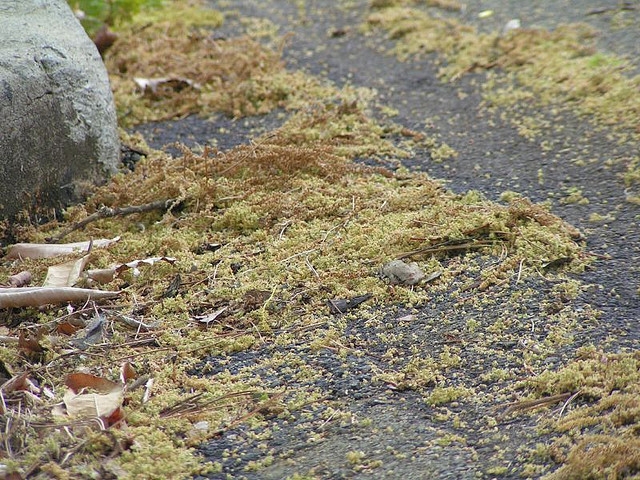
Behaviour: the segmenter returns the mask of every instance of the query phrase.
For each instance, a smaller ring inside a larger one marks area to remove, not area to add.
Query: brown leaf
[[[32,357],[41,355],[45,350],[39,342],[41,338],[41,335],[35,335],[29,334],[25,332],[21,332],[19,336],[19,340],[18,345],[19,349],[28,357]]]
[[[108,26],[105,24],[96,32],[93,38],[93,41],[97,48],[101,56],[114,44],[118,37],[118,35],[110,30]]]
[[[76,372],[67,375],[65,379],[65,385],[71,389],[75,394],[86,388],[90,388],[101,393],[108,393],[117,388],[122,388],[122,385],[102,377],[80,372]]]
[[[39,393],[40,389],[29,379],[29,374],[30,373],[26,372],[22,374],[14,377],[9,380],[0,386],[0,390],[5,394],[17,391],[28,391],[34,393]]]
[[[74,334],[79,330],[85,328],[85,322],[79,319],[71,319],[57,324],[56,328],[56,332],[65,335],[70,336]]]
[[[129,381],[137,378],[137,374],[130,362],[127,361],[122,364],[121,369],[120,378],[122,383],[125,384]]]

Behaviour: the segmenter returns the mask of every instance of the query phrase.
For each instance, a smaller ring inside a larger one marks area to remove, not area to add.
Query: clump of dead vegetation
[[[297,99],[320,94],[324,90],[319,82],[299,72],[289,72],[285,69],[280,52],[286,41],[280,41],[280,50],[267,48],[248,37],[232,38],[217,38],[210,28],[216,25],[197,26],[180,20],[172,19],[155,21],[131,27],[113,47],[105,59],[115,94],[120,123],[125,127],[144,122],[177,118],[196,113],[205,114],[221,112],[235,117],[267,113],[277,107],[294,106]]]

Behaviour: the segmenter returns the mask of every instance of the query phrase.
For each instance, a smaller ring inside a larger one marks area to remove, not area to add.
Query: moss
[[[432,392],[427,396],[426,401],[429,405],[438,406],[453,402],[466,397],[474,393],[470,389],[463,387],[437,387],[432,390]]]
[[[558,106],[567,103],[576,111],[593,116],[600,122],[615,128],[634,129],[640,107],[640,101],[635,93],[640,83],[640,76],[629,75],[632,65],[622,58],[594,51],[595,32],[584,24],[560,25],[553,32],[542,29],[515,29],[502,36],[496,33],[479,34],[475,28],[461,23],[452,18],[439,18],[420,8],[410,1],[401,1],[375,6],[362,28],[365,32],[380,28],[388,32],[388,36],[396,42],[392,51],[402,59],[434,52],[441,54],[445,61],[441,71],[443,78],[453,80],[472,71],[501,69],[485,86],[485,98],[489,104],[511,106],[533,101],[541,104]],[[530,138],[537,135],[539,119],[521,117],[518,121],[523,135]]]
[[[361,463],[362,461],[366,456],[365,452],[359,451],[348,451],[345,456],[348,462],[354,465]]]
[[[299,73],[284,70],[278,50],[269,50],[247,38],[212,41],[208,32],[187,22],[166,23],[160,18],[123,40],[108,59],[121,118],[129,124],[147,120],[218,111],[237,116],[264,112],[282,106],[288,118],[281,128],[223,153],[206,147],[197,153],[184,147],[175,157],[150,149],[134,172],[117,175],[84,204],[67,210],[64,221],[22,229],[23,240],[39,241],[105,207],[123,207],[174,198],[175,206],[167,212],[103,219],[67,236],[69,241],[123,234],[121,241],[104,251],[92,252],[92,260],[104,266],[157,255],[175,256],[175,264],[161,263],[136,275],[118,277],[103,288],[125,291],[113,305],[126,317],[143,319],[157,328],[147,332],[129,328],[116,313],[107,320],[112,343],[92,347],[85,355],[66,355],[67,339],[49,345],[47,372],[53,389],[62,393],[64,372],[82,369],[117,379],[122,359],[135,358],[137,374],[154,379],[148,402],[140,389],[127,393],[127,428],[112,451],[102,438],[74,455],[71,469],[100,472],[100,458],[114,454],[107,468],[117,476],[178,478],[198,474],[203,467],[190,448],[193,442],[229,428],[229,418],[246,419],[250,427],[263,425],[268,412],[312,414],[303,407],[324,398],[323,391],[291,391],[277,403],[282,392],[264,389],[256,368],[277,369],[299,382],[317,379],[322,373],[294,353],[276,353],[232,374],[228,354],[257,351],[268,341],[281,348],[304,343],[314,352],[327,349],[342,358],[367,356],[346,338],[347,327],[357,320],[381,331],[378,339],[385,348],[389,367],[374,377],[398,389],[416,389],[435,407],[470,397],[475,393],[469,388],[447,386],[447,375],[465,366],[464,349],[454,345],[439,349],[429,358],[419,344],[406,351],[396,346],[406,339],[394,320],[380,319],[376,309],[387,304],[423,305],[428,295],[451,291],[472,272],[479,277],[467,291],[484,299],[483,292],[531,275],[560,256],[574,259],[565,269],[578,271],[587,261],[578,232],[544,208],[514,194],[504,206],[489,201],[476,190],[457,196],[424,174],[361,167],[350,161],[357,156],[408,156],[386,138],[395,128],[381,125],[366,114],[376,92],[348,87],[340,89]],[[51,462],[52,476],[65,451],[75,449],[87,434],[83,427],[70,428],[74,438],[56,427],[43,443],[26,425],[11,438],[25,452],[19,466]],[[429,286],[391,288],[377,276],[381,265],[401,255],[413,258],[426,271],[443,271]],[[201,85],[163,88],[153,96],[134,91],[132,75],[149,76],[181,75]],[[325,301],[330,298],[349,298],[371,292],[372,311],[338,317],[330,315]],[[195,378],[188,373],[207,356],[214,356],[221,367],[213,380]],[[491,329],[480,317],[467,323],[469,333],[490,334],[517,325],[517,319],[508,319]],[[52,329],[67,312],[54,307],[38,317],[38,324]],[[35,277],[42,278],[51,260],[25,262]],[[381,465],[378,460],[357,459],[357,468],[371,469]],[[209,429],[193,437],[194,423],[208,421]],[[17,351],[9,357],[12,364],[25,365]],[[351,422],[352,417],[335,408],[339,421]],[[174,297],[165,295],[173,280],[178,286]],[[575,317],[553,317],[565,326]],[[442,422],[453,422],[451,413],[443,412]],[[481,270],[477,265],[491,261],[494,267]],[[0,265],[3,276],[10,274],[10,265]],[[173,71],[164,70],[170,52]],[[200,248],[213,243],[221,246],[213,251]],[[221,313],[209,322],[205,316],[217,310]],[[446,246],[467,246],[450,252]]]
[[[431,158],[436,162],[441,162],[448,159],[452,158],[456,158],[458,156],[458,152],[449,146],[445,144],[441,144],[438,148],[433,148],[430,152]]]
[[[568,405],[570,412],[562,418],[551,423],[552,428],[568,434],[556,440],[550,450],[552,459],[564,465],[546,478],[561,479],[594,478],[615,478],[640,471],[640,460],[636,433],[640,420],[639,387],[640,383],[640,357],[638,353],[609,354],[589,346],[578,351],[578,359],[556,371],[548,371],[527,382],[537,394],[550,395],[572,391],[578,398]]]

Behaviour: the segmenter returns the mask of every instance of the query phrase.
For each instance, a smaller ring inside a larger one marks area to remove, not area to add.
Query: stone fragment
[[[401,260],[393,260],[382,267],[381,271],[382,275],[388,279],[391,284],[402,285],[414,285],[420,282],[425,276],[424,272],[420,268],[415,262],[408,264]]]

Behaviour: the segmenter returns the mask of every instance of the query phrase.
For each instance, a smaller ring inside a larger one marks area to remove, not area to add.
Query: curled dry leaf
[[[29,379],[29,373],[25,372],[10,379],[0,386],[0,390],[3,394],[7,394],[16,391],[28,391],[36,394],[40,393],[40,389]]]
[[[121,408],[124,398],[124,385],[104,378],[89,374],[78,372],[67,375],[65,383],[69,389],[63,397],[64,410],[58,404],[53,410],[53,415],[67,415],[77,417],[87,417],[100,418],[107,427],[123,419],[123,413]],[[87,392],[88,389],[94,390],[98,393]]]
[[[66,408],[66,412],[69,416],[78,417],[97,417],[108,421],[109,424],[114,422],[110,420],[114,414],[118,414],[124,398],[122,386],[119,385],[107,393],[83,393],[77,394],[70,390],[66,392],[63,398],[63,402]]]
[[[49,267],[47,273],[43,286],[46,287],[70,287],[75,285],[78,281],[89,259],[89,255],[87,254],[78,259],[72,260],[56,265]]]
[[[79,332],[77,338],[74,338],[71,342],[72,345],[81,350],[85,350],[90,346],[103,341],[104,335],[105,320],[103,316],[98,314],[88,323],[83,331]]]
[[[154,380],[155,379],[151,378],[146,382],[145,387],[145,392],[143,396],[142,403],[146,403],[149,401],[153,387],[154,384]]]
[[[178,92],[188,87],[200,90],[201,86],[188,78],[180,77],[143,78],[139,77],[135,77],[133,80],[141,91],[145,93],[157,94],[160,87],[165,87]]]
[[[101,393],[107,393],[122,385],[102,377],[80,372],[76,372],[67,375],[65,379],[65,385],[71,389],[73,393],[77,393],[86,388],[90,388]]]
[[[196,316],[195,319],[202,323],[206,324],[208,326],[210,322],[214,321],[217,318],[229,308],[229,305],[226,305],[209,314]]]
[[[151,266],[160,261],[164,261],[171,264],[175,263],[176,259],[172,257],[164,257],[152,257],[144,259],[136,260],[122,264],[112,266],[111,268],[89,270],[85,273],[86,277],[100,284],[111,282],[114,278],[123,272],[132,269],[134,277],[140,274],[139,268],[145,266]]]
[[[111,31],[107,25],[105,24],[98,30],[92,39],[98,50],[101,56],[114,44],[118,37],[118,35]]]
[[[76,252],[87,252],[90,248],[97,248],[106,247],[120,240],[120,236],[112,239],[102,239],[63,244],[42,244],[20,243],[12,245],[9,249],[6,256],[7,259],[32,258],[30,259],[47,258],[64,255]]]
[[[327,303],[331,314],[341,314],[345,313],[349,310],[355,308],[372,297],[372,294],[368,293],[363,295],[353,297],[349,299],[341,299],[337,298],[328,300]]]
[[[129,380],[133,380],[137,378],[136,372],[130,362],[126,361],[121,365],[120,379],[123,384],[126,384]]]
[[[414,285],[420,282],[425,276],[424,272],[420,268],[415,262],[408,264],[400,260],[393,260],[382,267],[381,271],[382,275],[388,279],[391,284],[400,285]]]
[[[8,276],[8,284],[12,287],[22,287],[27,285],[31,282],[32,276],[29,271],[22,271],[14,275]]]
[[[122,292],[118,291],[104,291],[87,289],[70,287],[24,287],[22,288],[8,288],[0,289],[0,308],[21,307],[31,306],[35,307],[49,304],[53,304],[67,302],[85,302],[91,300],[102,300],[116,297]]]

